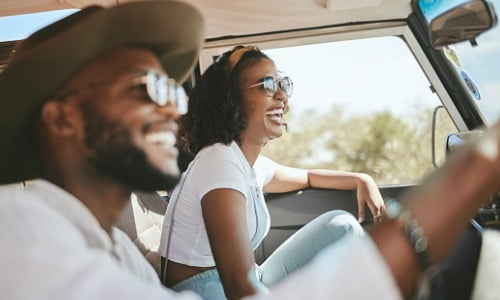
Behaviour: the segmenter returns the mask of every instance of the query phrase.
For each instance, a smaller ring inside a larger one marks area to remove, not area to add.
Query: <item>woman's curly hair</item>
[[[189,95],[188,113],[181,117],[179,131],[180,143],[184,150],[193,155],[206,146],[217,143],[230,144],[233,140],[240,143],[240,133],[247,127],[247,121],[243,113],[242,82],[241,76],[243,71],[258,63],[262,59],[271,59],[256,47],[246,46],[248,47],[238,46],[226,52],[213,63],[196,82]],[[231,56],[234,52],[241,49],[246,49],[236,62]]]

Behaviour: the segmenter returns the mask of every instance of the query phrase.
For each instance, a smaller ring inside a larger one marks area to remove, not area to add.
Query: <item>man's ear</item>
[[[54,101],[49,100],[43,104],[41,111],[40,117],[40,121],[44,124],[48,131],[54,134],[61,136],[69,136],[74,135],[77,129],[77,124],[79,116],[74,106],[66,102]]]

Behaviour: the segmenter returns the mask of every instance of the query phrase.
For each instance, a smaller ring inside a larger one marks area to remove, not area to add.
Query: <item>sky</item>
[[[291,77],[294,82],[294,93],[291,100],[291,105],[301,111],[309,109],[321,108],[325,109],[334,104],[341,106],[347,114],[366,114],[381,111],[391,111],[396,114],[410,114],[414,111],[414,107],[408,104],[413,102],[423,108],[436,107],[438,101],[429,88],[429,84],[405,43],[401,39],[391,36],[303,46],[266,51],[276,63],[278,68]]]
[[[396,37],[384,37],[295,47],[284,50],[279,49],[267,51],[279,67],[296,82],[301,84],[294,85],[294,94],[291,102],[302,110],[319,106],[324,106],[325,102],[337,103],[347,109],[357,113],[389,110],[396,114],[410,114],[417,108],[433,108],[440,103],[438,99],[430,90],[430,84],[406,44]],[[492,123],[500,117],[500,108],[498,97],[500,90],[500,39],[500,29],[498,26],[493,30],[486,32],[477,39],[479,47],[472,47],[468,41],[451,46],[457,50],[462,65],[457,71],[465,71],[478,87],[482,97],[474,102],[480,107],[488,121]]]
[[[42,13],[29,14],[14,16],[0,17],[0,41],[10,41],[23,39],[37,30],[57,20],[76,11],[74,8],[70,10],[61,10]]]

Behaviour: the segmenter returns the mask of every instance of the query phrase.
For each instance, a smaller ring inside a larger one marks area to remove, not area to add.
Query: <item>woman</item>
[[[305,226],[279,248],[254,272],[255,260],[253,253],[268,232],[270,224],[269,216],[262,192],[285,192],[313,187],[349,190],[357,189],[360,221],[364,219],[366,205],[379,222],[384,205],[381,195],[372,178],[365,174],[322,170],[304,170],[283,166],[259,154],[267,142],[282,135],[284,125],[283,116],[288,110],[288,103],[292,90],[292,81],[287,77],[281,77],[273,61],[254,46],[239,47],[222,55],[200,78],[190,94],[189,111],[181,121],[180,135],[186,149],[195,155],[174,192],[165,217],[160,251],[167,257],[167,267],[162,280],[174,290],[194,290],[207,299],[238,299],[255,292],[256,288],[273,285],[308,262],[320,250],[347,234],[360,235],[364,233],[358,221],[349,213],[342,211],[334,211],[323,214]]]

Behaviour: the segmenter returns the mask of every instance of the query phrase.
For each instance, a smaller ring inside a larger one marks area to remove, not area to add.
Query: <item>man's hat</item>
[[[34,122],[44,101],[48,100],[73,74],[90,61],[106,51],[121,45],[137,45],[152,50],[158,57],[169,76],[181,83],[186,79],[196,62],[203,43],[204,31],[204,23],[201,15],[193,6],[180,2],[163,0],[130,2],[107,8],[92,6],[84,9],[44,28],[33,34],[16,47],[7,66],[0,76],[0,184],[32,179],[40,176],[41,171],[39,154],[34,139]]]

